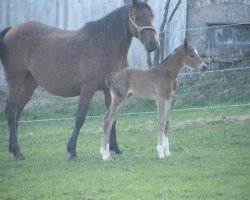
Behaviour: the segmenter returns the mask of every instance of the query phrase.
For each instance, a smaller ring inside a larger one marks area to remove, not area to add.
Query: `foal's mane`
[[[160,66],[163,64],[174,54],[181,48],[185,45],[182,45],[178,47],[174,50],[174,52],[170,54],[164,59],[163,60],[159,65]]]

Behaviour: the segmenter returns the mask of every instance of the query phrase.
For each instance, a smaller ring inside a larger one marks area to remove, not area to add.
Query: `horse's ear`
[[[188,45],[188,41],[185,37],[184,42],[184,46],[186,49]]]
[[[147,4],[148,4],[148,0],[144,0],[144,3]]]
[[[137,0],[132,0],[132,6],[135,7],[136,7],[137,4]]]

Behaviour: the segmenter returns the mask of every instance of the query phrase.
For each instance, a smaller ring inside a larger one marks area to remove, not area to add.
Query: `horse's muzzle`
[[[158,41],[153,41],[149,40],[145,43],[147,44],[144,44],[145,48],[147,52],[152,52],[159,48],[159,46]]]

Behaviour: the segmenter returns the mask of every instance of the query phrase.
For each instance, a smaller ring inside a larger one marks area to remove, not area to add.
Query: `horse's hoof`
[[[16,160],[24,160],[25,158],[22,153],[19,152],[14,155],[14,156]]]
[[[70,156],[69,161],[77,161],[78,159],[78,157],[76,156]]]
[[[112,151],[116,154],[118,155],[123,153],[118,147],[114,147],[110,146],[110,151]]]

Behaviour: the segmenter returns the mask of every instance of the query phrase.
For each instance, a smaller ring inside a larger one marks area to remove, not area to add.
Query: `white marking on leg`
[[[167,138],[164,134],[163,139],[163,143],[164,153],[166,157],[170,157],[171,155],[169,148],[169,143],[168,136]]]
[[[165,158],[164,151],[164,147],[158,144],[157,147],[158,154],[160,159],[164,159]]]
[[[103,146],[101,146],[100,152],[102,156],[104,162],[105,161],[111,161],[112,159],[111,155],[110,157],[109,144],[107,144],[106,148],[103,148]]]

